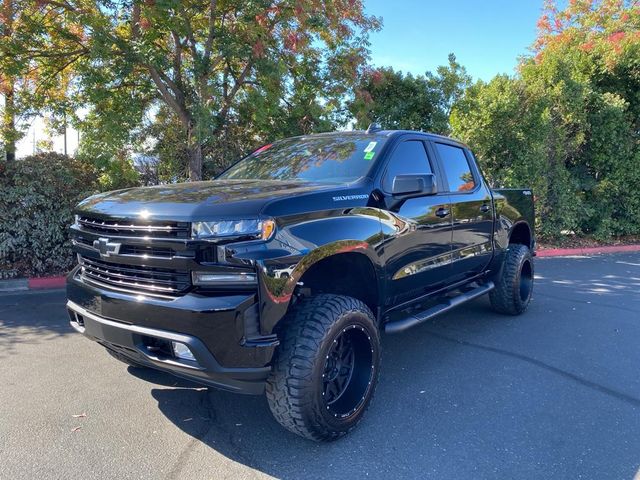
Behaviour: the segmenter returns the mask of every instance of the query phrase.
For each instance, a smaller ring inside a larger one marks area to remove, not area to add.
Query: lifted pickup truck
[[[108,353],[129,365],[155,368],[211,386],[242,393],[266,394],[273,415],[286,429],[312,440],[333,440],[355,427],[371,400],[380,371],[380,332],[400,332],[487,292],[496,311],[514,316],[526,310],[533,291],[533,199],[531,190],[491,190],[484,180],[470,149],[455,140],[431,134],[371,128],[365,131],[322,134],[287,139],[263,146],[211,181],[129,189],[95,195],[79,203],[71,234],[79,265],[68,276],[68,309],[72,327],[106,347]]]

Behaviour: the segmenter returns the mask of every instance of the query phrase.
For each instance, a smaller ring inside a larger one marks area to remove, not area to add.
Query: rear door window
[[[453,193],[465,193],[475,189],[476,183],[468,160],[462,148],[446,144],[438,143],[434,143],[435,147],[439,155],[443,165],[445,175],[449,185],[449,191]]]

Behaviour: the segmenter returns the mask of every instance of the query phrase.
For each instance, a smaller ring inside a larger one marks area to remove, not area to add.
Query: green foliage
[[[188,177],[188,162],[189,154],[187,141],[181,129],[179,119],[168,107],[161,106],[152,120],[142,128],[136,140],[136,144],[141,152],[158,159],[158,164],[153,166],[157,180],[163,182],[186,181]]]
[[[68,271],[72,264],[72,254],[66,231],[72,222],[72,210],[78,201],[96,191],[95,174],[91,166],[83,162],[56,153],[49,153],[29,157],[6,165],[4,171],[0,172],[0,278],[18,274],[31,275],[61,273]]]
[[[98,186],[101,191],[109,191],[138,186],[140,182],[140,174],[134,167],[131,159],[127,158],[115,158],[108,162],[98,173]]]
[[[532,186],[536,195],[539,235],[555,240],[568,231],[604,239],[612,236],[640,234],[640,127],[640,37],[637,33],[640,26],[640,11],[626,2],[606,0],[595,4],[591,2],[570,2],[565,10],[559,11],[550,2],[539,23],[540,35],[534,46],[535,56],[523,59],[518,77],[498,76],[488,83],[479,82],[467,90],[463,98],[455,105],[451,117],[453,134],[465,141],[475,150],[488,176],[498,185]]]
[[[381,68],[370,71],[363,77],[357,88],[354,100],[350,103],[349,108],[359,128],[365,128],[373,122],[380,122],[384,128],[428,131],[444,134],[450,133],[449,116],[452,105],[461,97],[466,87],[471,84],[471,79],[464,68],[456,60],[454,55],[450,53],[448,66],[438,66],[436,73],[428,72],[423,76],[404,75],[389,68]]]
[[[70,0],[63,2],[39,2],[39,7],[19,15],[25,30],[12,45],[13,63],[18,69],[37,58],[45,72],[64,58],[72,68],[75,77],[67,94],[75,106],[87,106],[90,112],[88,120],[79,122],[87,150],[114,158],[127,143],[132,144],[145,112],[155,113],[161,105],[169,109],[176,122],[181,136],[179,145],[187,144],[186,169],[191,180],[202,178],[202,158],[215,158],[217,152],[231,149],[225,139],[235,142],[279,132],[278,126],[309,132],[335,125],[324,122],[337,117],[368,56],[368,32],[379,27],[379,20],[365,14],[361,0],[285,0],[276,2],[231,0],[223,2],[179,1],[109,2],[86,0]]]
[[[135,115],[128,115],[135,110],[140,117],[141,113],[136,106],[131,106],[126,112],[120,111],[120,116],[114,114],[110,117],[95,114],[91,111],[82,122],[80,127],[83,133],[76,156],[80,161],[91,165],[95,170],[98,182],[98,186],[101,191],[115,190],[139,185],[139,174],[135,169],[132,163],[132,141],[136,124],[132,119]]]
[[[18,0],[4,0],[0,5],[0,92],[6,100],[0,116],[0,141],[4,142],[7,153],[14,157],[16,142],[24,136],[28,118],[46,113],[55,129],[60,128],[73,118],[78,105],[72,97],[75,72],[73,66],[86,52],[82,46],[75,42],[68,25],[60,19],[58,15],[49,15],[45,10],[46,1]]]
[[[604,237],[640,233],[640,66],[640,10],[632,0],[571,0],[560,10],[552,0],[546,2],[531,55],[522,59],[517,76],[499,75],[489,82],[472,83],[466,71],[451,54],[446,65],[416,77],[388,68],[368,69],[368,33],[380,27],[380,19],[366,15],[362,0],[285,0],[276,2],[231,0],[223,2],[178,1],[106,2],[95,0],[37,1],[5,0],[0,8],[0,92],[9,100],[1,113],[0,139],[9,159],[22,133],[19,127],[28,116],[46,113],[57,131],[70,123],[82,132],[78,160],[65,165],[58,175],[41,165],[62,165],[58,158],[9,166],[2,179],[2,245],[4,266],[10,255],[28,271],[63,268],[36,253],[33,266],[12,249],[27,237],[10,234],[12,215],[27,215],[14,224],[31,221],[15,192],[39,192],[37,198],[51,198],[62,177],[77,178],[90,163],[96,180],[76,185],[81,191],[117,189],[143,183],[170,182],[211,177],[255,147],[282,137],[332,130],[356,121],[356,127],[365,128],[375,120],[387,127],[430,131],[457,136],[473,147],[489,180],[496,186],[531,186],[535,190],[539,234],[549,239],[559,238],[567,231]],[[135,151],[160,160],[142,168],[131,161]]]

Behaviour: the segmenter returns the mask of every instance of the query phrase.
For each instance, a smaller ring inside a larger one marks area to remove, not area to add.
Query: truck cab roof
[[[430,132],[424,132],[420,131],[399,129],[399,130],[388,129],[371,131],[361,130],[336,131],[303,135],[293,138],[301,138],[321,136],[325,137],[353,135],[365,135],[373,137],[379,137],[392,138],[410,134],[413,135],[418,135],[430,140],[439,141],[444,141],[458,145],[464,148],[469,148],[466,144],[454,138],[443,135]]]

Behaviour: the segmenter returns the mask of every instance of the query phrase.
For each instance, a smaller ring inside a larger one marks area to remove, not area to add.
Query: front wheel
[[[281,337],[282,342],[276,353],[273,369],[267,382],[266,392],[270,408],[276,420],[287,429],[303,437],[318,441],[330,441],[343,436],[356,426],[361,419],[372,398],[378,378],[380,362],[380,339],[375,320],[369,308],[359,300],[344,296],[322,294],[303,300],[284,321]]]
[[[526,245],[516,244],[512,244],[508,248],[501,271],[495,281],[495,287],[490,293],[490,298],[491,304],[494,310],[500,313],[511,315],[517,315],[523,313],[527,308],[530,302],[533,290],[534,276],[533,260],[530,250]]]

